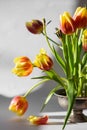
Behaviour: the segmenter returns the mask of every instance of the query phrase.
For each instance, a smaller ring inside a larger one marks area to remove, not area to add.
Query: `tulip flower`
[[[34,34],[39,34],[43,32],[43,23],[41,21],[37,20],[33,20],[30,22],[26,22],[26,26],[28,30],[29,31]]]
[[[76,28],[83,28],[87,26],[87,9],[84,7],[78,7],[75,12],[73,18],[75,22]]]
[[[28,121],[32,124],[36,125],[40,125],[47,124],[48,118],[47,114],[46,116],[39,117],[37,116],[30,116],[28,117]]]
[[[82,39],[82,45],[83,49],[87,52],[87,30],[86,28],[83,32]]]
[[[29,58],[28,58],[24,56],[20,57],[18,57],[14,59],[15,66],[16,67],[12,69],[12,72],[18,76],[25,76],[29,75],[32,71],[33,70],[33,66]]]
[[[74,23],[75,25],[74,21],[68,12],[64,12],[63,15],[60,15],[60,27],[61,31],[65,34],[73,34],[71,33],[75,32],[76,28],[75,30],[75,26]]]
[[[35,60],[33,64],[34,66],[39,68],[43,70],[50,70],[51,69],[53,65],[53,61],[52,60],[46,53],[44,49],[41,49],[39,54],[37,55]]]
[[[26,111],[28,107],[28,102],[25,97],[19,96],[17,96],[13,98],[9,106],[9,110],[16,113],[16,114],[20,116],[24,114]]]

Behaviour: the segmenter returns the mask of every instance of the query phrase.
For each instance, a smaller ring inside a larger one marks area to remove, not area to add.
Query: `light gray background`
[[[40,71],[36,70],[34,70],[33,74],[32,74],[26,78],[19,78],[12,74],[11,71],[14,65],[13,62],[14,57],[20,56],[22,55],[26,55],[28,56],[33,60],[36,54],[37,54],[41,47],[44,47],[50,55],[49,49],[46,44],[45,41],[42,36],[34,36],[27,31],[25,27],[25,22],[34,19],[42,19],[44,16],[48,21],[52,19],[52,23],[49,26],[49,33],[51,37],[56,39],[55,35],[53,35],[55,27],[59,26],[58,25],[59,19],[59,14],[64,12],[65,11],[69,11],[72,15],[75,10],[76,7],[80,5],[86,6],[87,4],[86,0],[33,0],[0,0],[0,96],[0,130],[40,130],[38,129],[45,130],[58,129],[60,130],[62,127],[62,123],[58,123],[57,119],[61,119],[65,117],[64,116],[61,107],[57,104],[57,100],[54,96],[50,101],[46,107],[43,112],[51,113],[51,117],[53,121],[50,125],[44,126],[35,127],[28,124],[28,123],[25,119],[30,115],[34,114],[38,115],[40,111],[41,106],[47,95],[52,88],[55,84],[49,83],[45,84],[41,86],[32,93],[28,98],[29,103],[29,107],[28,110],[24,116],[24,117],[20,118],[16,117],[15,114],[11,113],[8,109],[9,104],[13,96],[23,94],[29,88],[38,81],[34,81],[30,80],[30,78],[36,75],[40,75],[41,73]],[[67,125],[66,130],[74,129],[85,130],[87,129],[87,123],[82,123],[84,124],[78,124]],[[58,68],[56,64],[55,63],[55,67],[57,71],[61,74],[62,73],[60,69]],[[60,112],[58,113],[54,113],[55,112]],[[52,117],[53,112],[54,114]]]
[[[38,75],[38,77],[41,73],[42,72],[38,69],[34,69],[33,73],[29,76],[28,77],[20,78],[16,76],[11,73],[11,69],[14,67],[13,59],[16,57],[21,56],[27,56],[33,61],[36,55],[42,47],[46,49],[47,53],[51,55],[49,51],[49,49],[43,36],[41,35],[33,35],[26,30],[25,23],[26,21],[30,21],[33,19],[39,19],[41,20],[45,17],[47,21],[52,20],[52,22],[48,27],[48,33],[50,36],[52,38],[57,41],[58,40],[54,33],[55,33],[55,27],[58,27],[59,25],[59,15],[63,13],[64,11],[68,11],[72,14],[73,14],[75,10],[79,0],[72,0],[74,1],[69,0],[65,1],[65,0],[58,1],[60,0],[0,0],[0,82],[2,86],[2,89],[0,89],[0,94],[11,97],[12,96],[23,93],[38,81],[36,80],[31,80],[31,77]],[[58,72],[61,73],[61,71],[55,64],[55,68],[58,69]],[[84,1],[83,4],[85,5]]]

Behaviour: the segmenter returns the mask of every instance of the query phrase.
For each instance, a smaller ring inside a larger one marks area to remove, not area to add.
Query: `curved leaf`
[[[41,112],[43,110],[51,98],[54,94],[60,87],[59,85],[57,86],[53,89],[51,90],[46,99],[41,109]]]
[[[69,118],[72,110],[73,106],[77,93],[75,87],[75,83],[73,82],[73,78],[72,80],[69,80],[68,85],[67,92],[66,92],[68,99],[68,107],[67,114],[65,118],[64,124],[62,129],[64,129]],[[72,88],[72,89],[71,90],[71,88]]]
[[[55,57],[57,61],[61,66],[65,73],[65,64],[64,60],[63,60],[55,49],[53,45],[53,52]]]

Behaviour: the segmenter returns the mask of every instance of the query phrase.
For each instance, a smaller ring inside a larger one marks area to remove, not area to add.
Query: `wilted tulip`
[[[39,20],[33,20],[30,22],[26,22],[26,26],[28,30],[29,31],[34,34],[39,34],[43,32],[43,23]]]
[[[13,98],[9,106],[9,110],[15,113],[20,116],[24,114],[26,111],[28,107],[28,101],[26,100],[27,99],[21,96],[17,96]]]
[[[83,28],[87,26],[87,9],[84,7],[78,7],[75,12],[73,18],[74,19],[76,28]]]
[[[52,60],[46,53],[44,49],[41,49],[39,54],[37,55],[35,60],[33,64],[34,64],[34,66],[39,68],[43,70],[50,70],[51,69],[53,65],[53,61]]]
[[[87,30],[86,28],[83,32],[82,39],[82,46],[85,51],[87,51]]]
[[[20,57],[18,57],[14,59],[15,66],[16,67],[12,69],[12,72],[18,76],[27,76],[32,72],[33,68],[33,66],[29,58],[24,56]]]
[[[30,116],[29,115],[28,120],[31,124],[38,125],[46,124],[48,120],[48,116],[47,115],[45,116],[40,117],[36,116]]]
[[[61,31],[65,34],[73,34],[71,33],[75,32],[76,29],[75,28],[74,21],[68,12],[64,12],[63,15],[60,15],[60,27]]]

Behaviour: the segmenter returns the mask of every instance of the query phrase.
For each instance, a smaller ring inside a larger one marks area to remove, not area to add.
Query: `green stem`
[[[83,86],[82,77],[81,73],[82,75],[81,70],[81,64],[79,64],[78,67],[78,87],[79,85],[78,90],[77,96],[82,96],[82,95],[83,91],[82,93]]]
[[[51,79],[45,79],[39,82],[33,86],[25,93],[23,97],[25,97],[31,93],[33,89],[34,89],[41,84]]]
[[[67,35],[63,35],[62,41],[63,47],[63,54],[65,61],[66,73],[67,78],[68,78],[70,70],[69,69],[69,64],[68,51],[67,44],[68,40],[67,36],[68,37]],[[67,72],[67,70],[68,70],[68,71]]]
[[[53,50],[48,39],[48,37],[46,31],[46,26],[44,22],[44,33],[43,33],[46,39],[48,45],[52,53],[53,53]]]
[[[78,69],[79,61],[78,48],[78,39],[77,35],[79,34],[75,34],[75,36],[74,43],[75,41],[74,46],[74,50],[75,48],[74,53],[74,65],[75,63],[74,70],[74,76],[76,80],[75,81],[77,87],[78,89],[78,79],[79,81],[78,74]],[[78,30],[77,29],[77,31],[78,31]]]
[[[47,37],[50,41],[56,45],[62,50],[63,49],[62,46],[49,37],[47,35]],[[45,36],[45,34],[43,32],[42,34]]]

